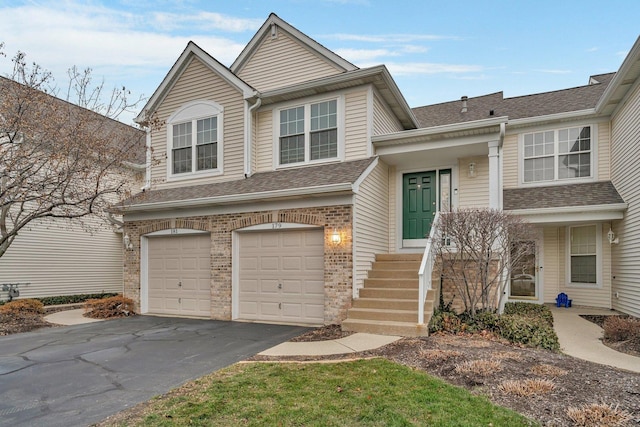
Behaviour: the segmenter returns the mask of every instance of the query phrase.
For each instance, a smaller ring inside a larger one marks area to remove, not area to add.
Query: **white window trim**
[[[599,289],[603,287],[603,274],[602,269],[603,253],[602,246],[603,242],[602,235],[602,223],[592,224],[577,224],[573,226],[567,226],[565,233],[565,263],[566,285],[571,288],[597,288]],[[575,227],[591,226],[596,225],[596,283],[587,283],[571,282],[571,229]]]
[[[207,177],[221,175],[223,174],[223,147],[224,143],[223,139],[224,131],[224,108],[219,104],[213,101],[207,100],[196,100],[183,105],[170,116],[166,121],[167,143],[166,167],[167,181],[179,181],[202,177]],[[196,122],[201,119],[209,118],[211,117],[217,117],[217,158],[218,168],[199,171],[196,170],[197,157],[194,149],[195,145],[192,143],[192,171],[178,174],[173,174],[173,161],[172,157],[173,147],[173,125],[192,121],[192,136],[196,134],[197,127]]]
[[[581,123],[569,124],[552,128],[538,127],[524,131],[518,134],[518,181],[520,186],[527,187],[562,185],[578,182],[592,182],[598,180],[598,123]],[[558,150],[557,131],[575,127],[591,127],[591,175],[587,177],[568,178],[564,179],[558,179],[558,159],[559,155]],[[540,181],[525,182],[524,177],[524,135],[529,134],[542,132],[553,131],[556,135],[554,142],[554,180]]]
[[[273,109],[273,169],[279,169],[297,167],[301,166],[344,161],[345,155],[345,104],[344,95],[338,95],[329,97],[319,97],[309,98],[302,101],[278,105],[278,107]],[[310,105],[313,104],[337,100],[337,157],[314,160],[310,160],[310,145],[311,123],[310,117],[311,111]],[[297,107],[304,107],[304,113],[305,157],[305,161],[296,163],[280,164],[280,111],[291,109]]]

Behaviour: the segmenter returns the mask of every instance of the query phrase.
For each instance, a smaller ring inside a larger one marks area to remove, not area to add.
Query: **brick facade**
[[[141,237],[157,231],[173,229],[189,229],[207,231],[211,233],[211,319],[232,320],[232,232],[256,225],[274,223],[292,223],[324,227],[325,242],[324,247],[324,267],[325,297],[324,318],[325,324],[340,323],[351,304],[353,278],[352,205],[339,205],[326,207],[291,209],[245,213],[191,217],[185,218],[136,221],[126,221],[124,233],[128,234],[134,249],[125,251],[124,262],[124,294],[137,302],[139,311],[140,298],[141,270],[140,257]],[[341,242],[338,246],[331,242],[331,235],[335,229],[341,233]]]

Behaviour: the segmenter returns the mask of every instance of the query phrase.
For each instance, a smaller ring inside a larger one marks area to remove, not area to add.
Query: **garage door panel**
[[[238,317],[242,319],[295,323],[324,323],[324,231],[317,229],[310,230],[287,230],[239,233],[239,286]]]
[[[149,264],[148,279],[148,300],[149,312],[157,314],[182,315],[204,317],[210,317],[211,297],[211,267],[210,257],[211,237],[207,234],[200,235],[149,237],[148,242]]]

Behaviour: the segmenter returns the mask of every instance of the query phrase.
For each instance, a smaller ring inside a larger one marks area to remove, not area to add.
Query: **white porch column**
[[[499,154],[500,140],[488,141],[489,153],[489,207],[493,209],[501,209],[500,202],[500,163]]]

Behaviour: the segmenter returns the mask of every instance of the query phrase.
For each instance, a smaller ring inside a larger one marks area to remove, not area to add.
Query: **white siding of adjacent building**
[[[612,303],[613,308],[640,317],[640,179],[638,165],[638,159],[640,124],[640,86],[636,84],[635,88],[627,101],[612,119],[611,178],[616,188],[628,206],[624,219],[613,223],[613,230],[619,238],[619,244],[613,246],[612,258],[613,266],[612,275],[614,276],[612,290],[613,294]]]
[[[224,107],[223,163],[224,175],[167,182],[167,130],[166,125],[152,132],[152,143],[154,161],[151,174],[152,184],[155,189],[216,182],[242,178],[244,173],[244,101],[241,93],[199,60],[194,58],[169,92],[157,110],[158,118],[163,121],[186,103],[197,100],[212,100]]]
[[[389,169],[381,160],[360,186],[359,191],[355,198],[354,215],[355,241],[354,248],[355,254],[355,288],[363,287],[363,281],[371,267],[371,263],[375,260],[375,253],[385,253],[390,250],[389,230],[390,226],[389,215]]]
[[[477,156],[479,157],[460,158],[459,163],[458,204],[458,208],[485,207],[489,207],[489,160],[487,156]],[[476,173],[474,177],[469,177],[468,172],[470,163],[475,163],[475,169]]]
[[[503,188],[514,188],[518,187],[518,134],[507,134],[503,142]]]
[[[345,161],[367,158],[367,147],[370,142],[368,139],[367,100],[368,90],[365,88],[357,91],[347,93],[345,96]]]
[[[256,171],[261,172],[268,171],[273,169],[273,146],[274,142],[273,131],[273,125],[272,110],[265,110],[259,112],[257,116],[257,129],[256,133],[257,137],[256,146],[257,160]]]
[[[304,46],[282,29],[277,28],[277,37],[273,38],[268,35],[264,38],[252,56],[239,72],[238,76],[250,85],[260,91],[266,91],[337,74],[342,71],[320,56]]]
[[[19,286],[20,298],[99,293],[108,292],[122,292],[123,286],[122,235],[114,232],[112,227],[99,218],[82,220],[94,227],[98,227],[91,233],[87,231],[76,220],[73,224],[65,220],[44,220],[32,222],[27,228],[23,229],[5,254],[0,259],[0,283],[27,282],[31,284]],[[0,299],[6,299],[7,293],[0,291]]]
[[[376,135],[392,133],[401,131],[403,128],[401,124],[386,105],[380,98],[376,92],[374,92],[373,107],[373,134]]]
[[[610,126],[608,121],[597,125],[597,159],[598,163],[597,176],[597,180],[610,180]]]

